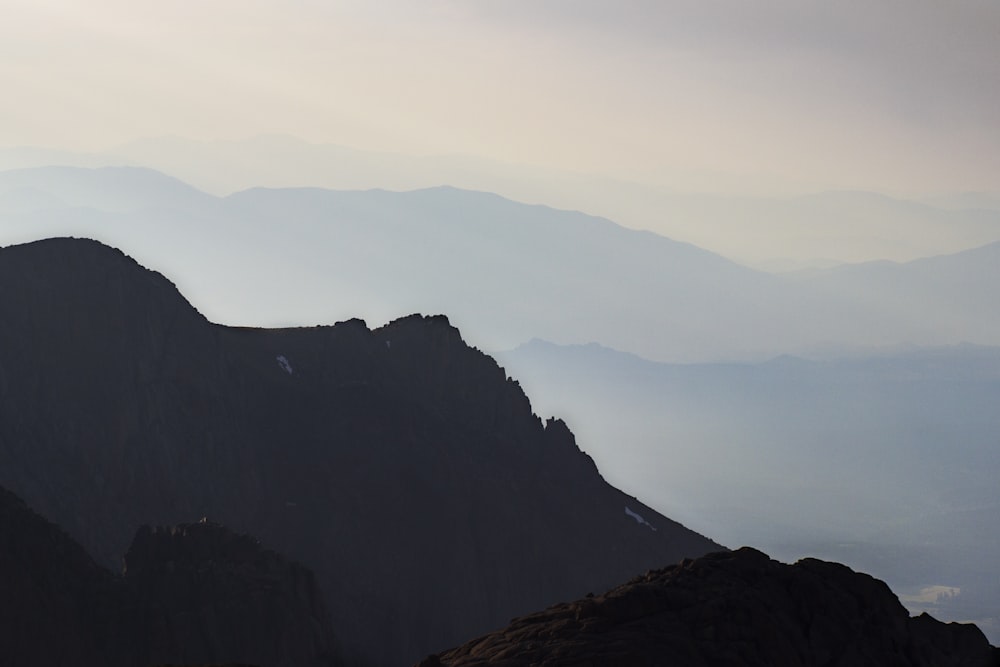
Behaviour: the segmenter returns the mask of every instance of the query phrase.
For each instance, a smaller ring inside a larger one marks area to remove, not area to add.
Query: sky
[[[800,0],[721,1],[717,0],[408,0],[354,1],[175,0],[169,3],[138,0],[0,0],[0,147],[35,146],[83,151],[104,150],[135,139],[173,135],[202,140],[239,140],[263,134],[284,134],[315,142],[416,155],[463,154],[529,166],[589,173],[684,191],[784,194],[836,189],[862,189],[909,196],[968,191],[1000,191],[1000,4],[994,0],[839,2]]]

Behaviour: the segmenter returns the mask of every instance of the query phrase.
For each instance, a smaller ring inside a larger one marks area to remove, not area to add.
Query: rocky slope
[[[83,667],[130,667],[136,665],[218,663],[224,660],[274,667],[329,667],[340,664],[328,618],[310,571],[260,547],[253,539],[207,523],[160,529],[141,528],[128,552],[125,576],[117,576],[96,564],[77,543],[7,490],[0,488],[0,645],[4,663],[23,667],[71,664]]]
[[[93,623],[94,616],[103,616],[103,604],[98,603],[115,584],[112,574],[97,565],[82,548],[57,528],[33,512],[17,496],[0,487],[0,649],[7,664],[30,665],[72,664],[78,658],[81,664],[97,665],[107,652],[106,643],[97,631],[101,623]]]
[[[118,251],[86,240],[56,239],[0,249],[0,482],[63,528],[103,564],[118,563],[138,526],[206,517],[249,533],[314,570],[337,632],[352,657],[372,664],[403,664],[483,632],[533,608],[609,586],[658,564],[717,550],[719,545],[682,527],[605,483],[563,422],[538,420],[520,387],[489,357],[468,346],[444,317],[407,317],[373,331],[357,320],[326,327],[279,330],[236,329],[210,324],[162,276],[145,270]]]
[[[711,554],[670,567],[649,572],[603,594],[553,606],[540,612],[512,620],[509,626],[422,661],[418,667],[556,666],[575,665],[602,666],[753,667],[887,667],[995,667],[1000,664],[1000,650],[991,647],[975,625],[943,624],[926,615],[911,618],[884,583],[835,563],[806,559],[792,565],[781,564],[750,548],[734,551]]]
[[[205,522],[157,528],[141,527],[124,558],[124,581],[141,603],[140,625],[149,649],[143,663],[207,663],[224,659],[271,666],[331,666],[339,662],[328,615],[312,571],[296,563],[290,563],[273,551],[262,549],[255,539],[235,533],[217,524]]]

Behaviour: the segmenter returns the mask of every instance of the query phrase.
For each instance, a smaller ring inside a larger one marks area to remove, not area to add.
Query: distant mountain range
[[[440,188],[401,193],[374,191],[341,192],[315,189],[251,190],[220,199],[148,170],[47,168],[0,173],[0,206],[4,222],[1,243],[21,242],[51,235],[92,236],[124,248],[149,265],[177,276],[181,286],[213,320],[231,324],[302,325],[356,316],[382,323],[409,311],[448,312],[479,346],[503,350],[536,336],[565,344],[595,341],[660,361],[760,360],[780,354],[827,355],[857,348],[892,345],[1000,344],[1000,314],[986,285],[1000,282],[999,242],[952,255],[901,264],[875,263],[777,276],[750,270],[699,248],[583,214],[520,204],[490,194]]]
[[[662,175],[651,179],[638,174],[634,182],[611,179],[600,175],[550,170],[459,155],[414,156],[359,150],[336,145],[307,143],[293,137],[273,135],[238,141],[201,142],[177,137],[144,138],[94,155],[27,148],[0,149],[0,169],[62,165],[89,167],[130,165],[152,167],[214,194],[224,195],[254,187],[284,188],[309,186],[347,190],[383,189],[409,190],[448,185],[468,190],[495,192],[512,199],[601,215],[634,229],[650,230],[768,270],[785,270],[885,259],[902,262],[934,254],[949,254],[1000,240],[1000,193],[957,193],[913,201],[867,192],[824,192],[801,196],[757,197],[729,194],[695,194],[664,188]]]
[[[104,566],[115,567],[142,524],[165,525],[207,517],[256,536],[282,553],[314,569],[346,658],[377,665],[402,664],[500,625],[515,614],[611,585],[650,567],[719,549],[720,545],[681,526],[606,483],[562,421],[536,418],[524,393],[491,358],[467,346],[445,317],[411,316],[372,331],[357,319],[323,327],[277,330],[222,327],[204,319],[163,276],[146,270],[118,251],[89,240],[52,239],[0,250],[0,483],[65,530]]]

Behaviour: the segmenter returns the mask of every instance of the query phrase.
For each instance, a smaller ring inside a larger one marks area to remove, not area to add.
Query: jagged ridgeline
[[[146,270],[118,251],[88,240],[52,239],[0,250],[0,482],[70,534],[102,565],[116,569],[141,524],[166,525],[205,517],[259,538],[264,544],[314,570],[338,640],[347,658],[378,665],[402,665],[505,624],[511,617],[623,581],[647,569],[719,549],[717,545],[606,484],[561,420],[540,421],[520,388],[491,358],[468,346],[444,317],[410,316],[371,331],[359,320],[329,326],[275,330],[222,327],[205,320],[163,276]]]

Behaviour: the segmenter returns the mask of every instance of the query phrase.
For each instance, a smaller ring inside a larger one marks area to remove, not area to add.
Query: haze
[[[468,154],[515,164],[589,173],[680,190],[784,195],[830,189],[863,189],[910,196],[996,188],[1000,164],[1000,46],[1000,8],[990,1],[846,3],[768,1],[753,3],[688,1],[576,2],[312,2],[76,2],[3,0],[0,4],[0,81],[4,102],[0,115],[0,145],[99,151],[142,137],[173,135],[203,140],[242,139],[262,134],[290,134],[308,141],[411,154]]]
[[[950,617],[976,620],[1000,638],[995,571],[998,497],[995,398],[1000,394],[1000,318],[993,293],[1000,280],[1000,4],[991,0],[850,2],[568,1],[196,2],[0,1],[0,246],[63,233],[97,237],[167,275],[209,318],[231,325],[312,325],[360,315],[374,325],[414,311],[446,312],[471,344],[502,351],[538,407],[565,413],[580,442],[617,484],[720,541],[748,539],[785,557],[854,545],[844,560],[910,587],[910,602],[960,589]],[[836,465],[820,465],[845,441],[865,451]],[[774,466],[756,456],[763,449],[783,458]]]

